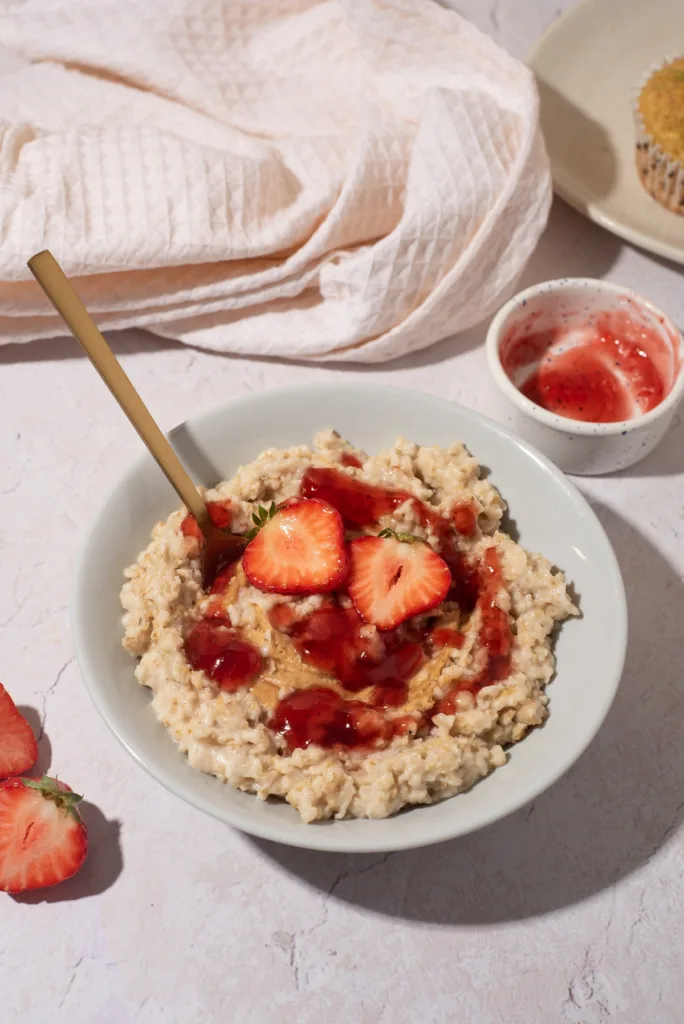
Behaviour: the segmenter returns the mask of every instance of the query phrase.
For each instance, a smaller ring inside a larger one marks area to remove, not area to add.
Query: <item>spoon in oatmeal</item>
[[[204,556],[204,582],[210,582],[222,566],[237,559],[246,545],[246,540],[241,536],[221,529],[213,523],[206,504],[168,441],[156,423],[58,263],[47,249],[27,260],[29,268],[52,304],[82,347],[170,483],[195,519],[205,539]]]

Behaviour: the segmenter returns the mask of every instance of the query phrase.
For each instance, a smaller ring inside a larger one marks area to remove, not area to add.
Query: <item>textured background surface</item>
[[[156,785],[120,749],[90,705],[72,657],[67,610],[70,568],[85,526],[104,492],[139,450],[139,442],[71,340],[0,348],[0,560],[0,676],[41,730],[41,760],[87,796],[92,852],[82,875],[48,895],[2,900],[0,918],[1,1021],[30,1024],[184,1024],[195,1021],[374,1024],[545,1024],[668,1023],[681,1019],[684,763],[681,722],[682,690],[684,431],[681,422],[657,452],[641,465],[614,478],[580,481],[615,544],[627,585],[632,622],[628,667],[613,710],[593,746],[566,778],[525,810],[472,837],[420,852],[355,858],[308,854],[253,842],[188,808]],[[280,384],[334,378],[374,380],[410,385],[485,410],[489,399],[481,329],[397,364],[373,370],[321,368],[222,358],[129,332],[112,339],[128,371],[164,427],[227,397]],[[682,270],[628,248],[558,202],[524,282],[566,274],[603,275],[643,291],[684,326]],[[552,2],[460,0],[459,9],[521,56],[561,8]]]

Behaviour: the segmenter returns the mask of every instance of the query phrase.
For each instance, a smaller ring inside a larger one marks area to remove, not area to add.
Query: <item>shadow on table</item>
[[[42,719],[37,709],[26,706],[18,706],[19,711],[29,724],[37,740],[38,752],[38,758],[30,773],[34,776],[39,777],[49,772],[52,754],[52,749],[50,741],[44,730]]]
[[[335,898],[394,918],[447,925],[476,925],[538,916],[589,898],[645,865],[678,830],[684,806],[684,745],[681,738],[681,638],[684,619],[684,586],[674,570],[641,534],[605,506],[594,506],[620,559],[628,596],[630,636],[625,675],[607,720],[587,752],[567,775],[531,804],[503,820],[472,835],[432,847],[388,855],[338,855],[302,851],[261,841],[257,845],[281,867]]]
[[[86,359],[85,354],[77,341],[69,335],[18,343],[10,343],[0,346],[0,366],[20,363],[78,359]],[[115,355],[119,357],[137,353],[152,354],[168,349],[178,349],[183,347],[182,343],[158,337],[144,330],[131,328],[124,331],[105,332],[107,339]]]
[[[601,227],[593,223],[564,201],[555,196],[547,227],[516,285],[517,291],[550,279],[570,277],[584,277],[599,278],[608,277],[626,243]]]
[[[589,204],[609,197],[613,192],[617,183],[621,156],[617,151],[608,131],[601,123],[595,120],[544,79],[543,74],[536,74],[540,105],[540,123],[551,162],[556,169],[556,177],[573,185],[571,192],[584,211]],[[579,199],[583,195],[587,196],[585,200]]]
[[[676,413],[670,429],[658,446],[646,459],[632,467],[622,471],[616,475],[634,478],[646,478],[654,476],[661,476],[676,475],[684,472],[684,419],[681,413]]]
[[[17,895],[13,897],[16,901],[29,904],[67,902],[98,895],[110,888],[118,878],[123,868],[123,859],[119,836],[120,832],[120,822],[116,820],[108,820],[96,806],[84,800],[77,806],[85,824],[88,834],[88,854],[83,866],[75,876],[54,886]]]

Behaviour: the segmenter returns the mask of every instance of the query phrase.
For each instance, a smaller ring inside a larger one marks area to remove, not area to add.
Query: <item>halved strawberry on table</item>
[[[393,629],[411,617],[428,611],[440,604],[446,597],[451,584],[451,573],[447,564],[428,544],[411,535],[385,530],[379,536],[366,536],[350,541],[350,571],[347,583],[347,590],[359,614],[368,622],[383,630]]]
[[[83,798],[72,792],[67,785],[57,780],[45,776],[40,779],[21,778],[9,779],[0,784],[0,891],[15,894],[54,885],[71,877],[78,871],[86,857],[88,846],[87,832],[75,806]]]
[[[344,541],[344,526],[339,513],[328,503],[316,498],[295,498],[269,509],[260,509],[254,518],[256,535],[246,547],[243,557],[243,568],[248,579],[256,588],[267,592],[292,595],[302,595],[331,592],[343,583],[348,573],[349,563]]]
[[[36,740],[30,726],[18,710],[12,699],[0,683],[0,778],[21,774],[31,768],[37,759],[38,753]]]

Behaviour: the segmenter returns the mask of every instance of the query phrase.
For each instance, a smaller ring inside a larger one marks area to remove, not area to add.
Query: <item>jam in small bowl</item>
[[[516,295],[494,317],[487,336],[487,359],[499,396],[499,418],[542,451],[564,471],[593,476],[623,469],[641,460],[655,448],[670,427],[684,390],[684,341],[670,319],[638,294],[606,281],[586,279],[564,279],[535,286]]]

